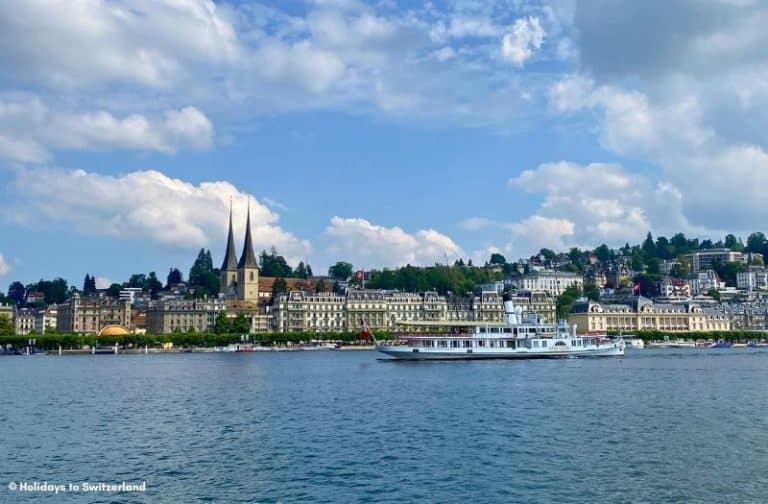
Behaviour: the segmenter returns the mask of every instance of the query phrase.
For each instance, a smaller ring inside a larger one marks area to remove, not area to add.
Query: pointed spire
[[[238,266],[240,268],[248,267],[249,268],[256,268],[258,267],[253,248],[251,233],[250,216],[250,199],[248,203],[248,208],[245,240],[243,250]]]
[[[230,199],[230,206],[229,227],[227,243],[227,247],[221,269],[222,271],[231,270],[237,270],[237,259],[233,235],[232,203],[231,198]]]

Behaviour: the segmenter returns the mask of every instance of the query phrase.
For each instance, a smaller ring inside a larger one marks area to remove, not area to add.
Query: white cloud
[[[95,279],[95,285],[97,289],[105,289],[111,286],[114,282],[110,279],[105,277],[101,277],[97,276]]]
[[[0,276],[4,275],[10,272],[11,268],[7,261],[5,260],[4,256],[1,252],[0,255]]]
[[[49,149],[75,149],[80,150],[123,149],[151,150],[171,153],[181,148],[209,148],[213,141],[213,127],[210,121],[200,110],[190,106],[177,110],[166,110],[162,116],[152,117],[134,113],[120,118],[105,110],[78,112],[52,110],[34,95],[17,94],[0,95],[0,156],[17,161],[31,163],[46,161],[51,157]]]
[[[544,39],[545,33],[537,17],[529,17],[516,20],[509,33],[505,34],[502,40],[501,49],[501,54],[502,58],[521,66],[537,52],[541,47]]]
[[[62,226],[80,234],[112,237],[128,241],[139,246],[150,243],[191,250],[208,247],[218,254],[225,244],[230,198],[234,203],[235,230],[240,244],[244,233],[247,205],[250,200],[253,239],[256,247],[269,249],[273,245],[294,262],[298,258],[305,259],[311,248],[309,242],[300,239],[278,226],[279,216],[252,196],[223,181],[203,182],[197,185],[153,171],[139,171],[117,176],[103,175],[78,170],[72,171],[44,168],[20,170],[11,184],[12,191],[23,204],[18,212],[10,214],[19,224],[33,226]]]
[[[446,255],[452,260],[463,254],[461,248],[449,237],[432,229],[420,230],[410,234],[399,227],[387,227],[375,224],[360,218],[342,218],[337,216],[332,218],[325,232],[333,242],[329,251],[333,256],[349,258],[353,263],[364,267],[399,266],[407,264],[418,265],[430,265],[436,262],[444,263]]]

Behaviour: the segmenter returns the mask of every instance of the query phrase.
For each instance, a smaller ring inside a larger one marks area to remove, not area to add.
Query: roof
[[[326,290],[332,290],[332,284],[327,279],[317,278],[304,279],[300,278],[284,278],[288,291],[301,290],[315,292],[317,283],[321,280],[325,282]],[[266,277],[260,276],[258,281],[259,285],[259,291],[261,292],[272,293],[273,285],[277,278],[273,277]]]
[[[125,327],[118,325],[109,325],[102,328],[99,332],[98,336],[121,336],[130,335],[129,331]]]
[[[238,268],[259,268],[255,257],[251,235],[250,214],[250,207],[249,207],[247,216],[245,240],[243,250],[238,264]]]
[[[227,243],[227,247],[221,269],[223,271],[229,270],[233,270],[237,269],[237,260],[233,234],[232,215],[232,211],[230,207],[229,227]]]

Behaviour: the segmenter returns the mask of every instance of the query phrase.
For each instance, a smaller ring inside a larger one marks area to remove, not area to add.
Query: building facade
[[[117,300],[105,297],[81,297],[79,293],[75,293],[71,298],[58,306],[56,326],[57,331],[63,333],[97,333],[104,327],[108,325],[118,325],[128,328],[131,324],[131,309],[129,300]]]
[[[14,318],[14,323],[15,333],[21,335],[27,335],[35,331],[35,318],[36,314],[34,310],[28,308],[24,308],[16,311]]]
[[[607,304],[591,301],[585,301],[574,304],[573,312],[568,316],[568,323],[577,325],[578,332],[632,331],[649,330],[672,332],[726,331],[731,329],[730,317],[722,309],[703,307],[693,303],[654,303],[649,299],[638,297],[627,303],[615,304]]]
[[[147,313],[147,332],[154,334],[161,334],[177,332],[213,332],[218,315],[225,310],[225,302],[219,299],[182,300],[165,300],[152,303]]]
[[[697,273],[703,270],[711,269],[715,262],[725,263],[728,262],[745,262],[745,256],[740,252],[736,252],[726,248],[714,248],[712,249],[706,249],[684,256],[684,259],[689,263],[692,273]]]
[[[541,291],[546,292],[555,297],[561,295],[568,287],[575,286],[582,290],[583,286],[583,277],[573,272],[568,272],[549,270],[543,270],[530,273],[522,277],[519,283],[521,289],[528,291]]]

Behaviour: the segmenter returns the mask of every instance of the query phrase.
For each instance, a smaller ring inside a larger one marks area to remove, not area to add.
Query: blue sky
[[[640,241],[647,232],[717,238],[730,231],[745,236],[765,223],[764,187],[768,187],[768,159],[764,121],[768,107],[768,52],[763,27],[768,8],[750,0],[613,2],[598,0],[379,1],[337,0],[253,2],[79,0],[59,3],[11,1],[0,4],[0,190],[5,205],[0,222],[0,287],[60,275],[79,285],[87,272],[98,277],[100,285],[152,270],[163,276],[171,266],[187,271],[200,247],[211,248],[216,262],[221,260],[229,201],[234,200],[239,248],[249,200],[258,248],[276,247],[294,263],[307,260],[317,272],[339,259],[367,268],[440,262],[460,257],[483,261],[495,250],[515,259],[546,247],[560,249]]]

